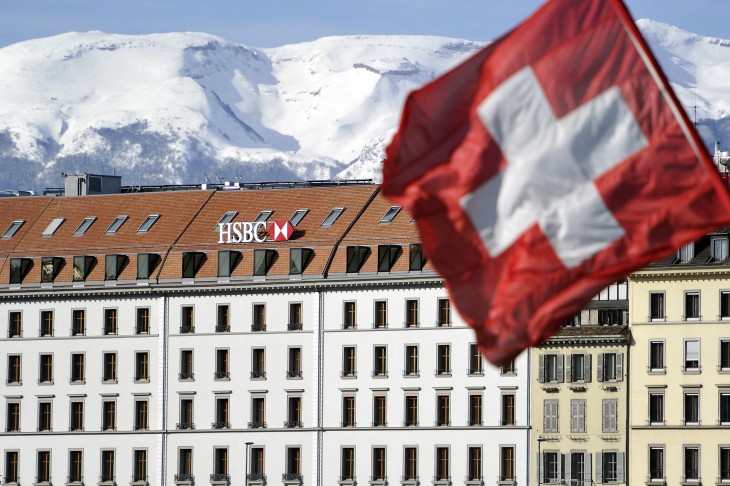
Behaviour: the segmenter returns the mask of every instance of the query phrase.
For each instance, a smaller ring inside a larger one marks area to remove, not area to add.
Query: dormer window
[[[21,283],[30,270],[32,266],[32,259],[28,258],[10,258],[10,284],[17,284]]]
[[[266,222],[273,213],[273,211],[271,210],[263,210],[265,211],[261,211],[254,221],[254,223]]]
[[[409,271],[421,271],[425,265],[426,259],[422,249],[421,244],[415,243],[409,245]]]
[[[254,263],[253,276],[265,276],[272,264],[277,254],[275,250],[261,249],[255,249],[254,252]]]
[[[1,238],[12,238],[15,234],[25,222],[24,220],[14,220],[10,225],[3,234]]]
[[[62,224],[65,220],[65,218],[56,218],[51,221],[51,222],[44,231],[43,230],[42,236],[52,236]]]
[[[237,211],[227,211],[222,217],[217,225],[215,226],[214,231],[219,231],[221,226],[221,225],[225,225],[232,222],[232,221],[238,213]]]
[[[137,279],[149,279],[156,267],[160,259],[159,255],[150,253],[143,253],[137,255]]]
[[[402,250],[400,246],[396,245],[378,245],[378,272],[390,272],[394,264]]]
[[[43,257],[41,267],[41,282],[46,283],[53,282],[60,271],[64,263],[64,259],[61,257]]]
[[[289,273],[292,275],[301,275],[314,254],[313,250],[309,248],[292,248],[290,251],[290,269]]]
[[[694,258],[694,243],[692,242],[685,245],[677,250],[677,258],[680,263],[686,263],[690,261]]]
[[[148,232],[155,223],[158,220],[159,216],[158,214],[150,214],[145,220],[139,228],[138,227],[137,233],[144,233]]]
[[[326,227],[332,226],[343,212],[345,208],[333,208],[328,215],[324,220],[321,226]]]
[[[290,223],[295,227],[299,224],[309,211],[309,209],[297,209],[290,219]]]
[[[126,255],[116,254],[110,254],[105,256],[105,280],[110,281],[114,281],[118,279],[124,267],[128,261],[128,257]]]
[[[202,266],[205,260],[205,252],[184,252],[183,255],[182,270],[182,274],[183,278],[194,278],[199,270]]]
[[[714,261],[720,262],[725,260],[728,256],[728,237],[714,237],[711,241],[711,256]]]
[[[347,262],[346,269],[347,273],[358,273],[368,256],[370,251],[369,247],[363,246],[347,246]]]
[[[96,261],[96,258],[92,256],[73,256],[73,281],[78,282],[85,281],[92,269]]]
[[[93,224],[96,219],[96,217],[86,217],[73,233],[75,237],[76,236],[83,235],[90,227]]]
[[[128,218],[128,216],[124,215],[118,215],[114,220],[109,226],[106,230],[106,234],[115,234],[121,227]]]
[[[380,219],[379,224],[387,224],[391,222],[400,211],[402,209],[398,206],[391,206],[386,212],[382,218]]]
[[[240,251],[223,250],[218,252],[218,277],[230,277],[238,264],[243,259]]]

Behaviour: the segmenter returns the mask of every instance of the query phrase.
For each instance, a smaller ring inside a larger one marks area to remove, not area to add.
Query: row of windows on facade
[[[217,251],[217,276],[223,278],[231,277],[234,271],[242,260],[242,252],[233,250]],[[314,248],[290,248],[289,253],[289,275],[301,275],[314,257]],[[278,256],[278,251],[273,249],[254,249],[251,276],[265,276]],[[208,258],[206,252],[182,252],[181,278],[195,278]],[[105,256],[104,281],[117,281],[130,261],[129,256],[124,254],[110,254]],[[84,282],[97,264],[97,257],[90,255],[78,255],[72,257],[73,265],[72,282]],[[40,283],[53,283],[66,263],[66,259],[62,257],[41,257]],[[402,252],[402,247],[398,245],[378,245],[378,272],[390,272]],[[16,257],[10,259],[9,284],[22,284],[34,265],[32,258]],[[137,255],[137,267],[136,280],[149,280],[162,259],[159,254],[143,253]],[[347,273],[358,273],[370,254],[370,247],[362,246],[351,246],[346,248],[347,254]],[[426,263],[420,244],[409,244],[409,271],[421,271]]]
[[[103,310],[103,320],[101,334],[106,335],[116,335],[120,333],[119,312],[118,308],[108,308]],[[55,318],[53,310],[41,310],[38,326],[38,337],[53,337],[55,333]],[[85,309],[72,309],[70,336],[82,336],[87,334],[87,314]],[[136,317],[133,334],[150,334],[150,307],[139,307],[134,310]],[[9,311],[8,316],[8,338],[20,338],[24,336],[23,315],[22,311]]]
[[[681,425],[686,425],[697,426],[702,424],[700,413],[700,400],[701,396],[699,387],[695,388],[685,388],[682,393],[682,406]],[[666,393],[664,389],[653,389],[648,392],[648,414],[647,425],[666,425],[665,412],[665,401]],[[718,393],[718,400],[717,417],[712,425],[730,425],[730,387],[722,388]]]
[[[585,353],[572,353],[567,355],[552,353],[550,354],[539,354],[538,359],[538,382],[543,383],[587,383],[592,381],[592,355]],[[623,381],[623,354],[615,352],[600,353],[597,358],[597,382],[610,382]]]
[[[601,411],[594,411],[593,413],[600,413],[602,420],[601,432],[610,433],[618,432],[618,399],[602,399]],[[574,399],[570,401],[570,433],[586,433],[587,403],[585,399]],[[560,401],[556,399],[546,399],[543,403],[543,433],[560,433],[559,408]]]
[[[419,395],[417,391],[404,391],[404,397],[403,420],[401,425],[405,427],[421,427],[419,409]],[[453,426],[451,419],[451,394],[438,392],[435,397],[436,401],[435,414],[433,426]],[[467,420],[464,425],[471,426],[480,426],[485,425],[483,419],[483,395],[479,392],[470,392],[468,396],[468,403]],[[516,426],[515,407],[515,394],[511,392],[502,392],[500,399],[500,408],[499,423],[494,425],[509,426]],[[372,420],[369,425],[373,427],[387,427],[387,395],[382,392],[374,392],[372,399]],[[342,397],[342,419],[340,423],[340,427],[357,427],[356,416],[356,395],[351,393],[344,393]]]
[[[560,484],[580,484],[589,485],[593,483],[608,484],[625,483],[625,454],[619,451],[605,450],[595,453],[595,467],[592,468],[593,454],[585,452],[572,452],[564,454],[558,451],[544,450],[538,458],[540,459],[538,466],[539,483]]]
[[[649,446],[648,455],[648,473],[646,476],[646,484],[667,484],[666,477],[666,463],[665,459],[666,449],[665,445],[656,444]],[[701,461],[700,454],[701,450],[698,445],[690,445],[688,446],[682,446],[682,476],[679,483],[686,483],[690,482],[699,484],[702,479],[701,474]],[[730,481],[730,446],[721,444],[718,448],[717,474],[716,483],[722,483]]]
[[[703,320],[703,315],[701,311],[701,292],[698,290],[684,291],[683,302],[683,315],[679,316],[678,320],[687,321],[698,321]],[[666,293],[663,291],[653,291],[649,293],[649,312],[648,321],[665,321],[669,317],[666,313]],[[730,320],[730,291],[723,290],[719,292],[719,314],[715,316],[717,320]]]
[[[681,363],[681,369],[682,373],[695,374],[701,373],[702,369],[701,352],[701,339],[685,338],[682,342],[682,347],[683,357]],[[647,372],[651,374],[663,374],[667,372],[666,349],[666,342],[662,339],[650,339]],[[719,347],[718,354],[718,362],[716,365],[716,370],[721,373],[725,373],[730,372],[730,339],[726,338],[721,338],[718,342]]]

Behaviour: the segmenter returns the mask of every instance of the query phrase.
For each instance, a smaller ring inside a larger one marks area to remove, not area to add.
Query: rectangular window
[[[571,432],[576,433],[581,433],[586,432],[586,400],[571,400],[570,404],[571,410]]]
[[[195,331],[194,306],[181,306],[181,322],[180,333],[194,333]]]
[[[107,400],[102,402],[102,430],[116,430],[116,402],[112,400]]]
[[[538,374],[538,381],[541,383],[558,383],[564,381],[564,356],[561,354],[542,354],[538,356],[539,365]]]
[[[387,309],[387,301],[376,301],[374,304],[374,328],[388,328]]]
[[[562,478],[562,457],[560,453],[553,451],[547,451],[543,453],[543,470],[544,480],[541,482],[550,483],[560,483]]]
[[[194,278],[197,274],[199,270],[202,266],[206,258],[205,252],[183,252],[182,267],[182,278]]]
[[[569,476],[572,481],[568,484],[586,485],[591,484],[590,467],[590,453],[574,452],[569,454],[567,460],[570,463],[565,466],[569,466],[570,470],[566,472],[566,480]]]
[[[568,382],[577,383],[583,383],[590,382],[591,376],[591,355],[582,353],[576,353],[569,356],[569,367],[567,371],[568,377]]]
[[[404,426],[418,426],[418,395],[405,395],[405,413]]]
[[[266,415],[265,398],[262,396],[257,396],[252,398],[251,420],[248,425],[249,428],[267,428],[266,419]]]
[[[285,428],[300,428],[303,426],[302,421],[302,401],[300,396],[287,396],[287,421],[285,424]]]
[[[5,472],[4,476],[3,483],[7,484],[10,483],[17,483],[19,478],[19,451],[5,451]]]
[[[649,479],[652,481],[661,481],[665,478],[664,453],[664,447],[650,447],[649,452]]]
[[[85,321],[85,310],[81,309],[76,309],[72,311],[72,324],[71,335],[73,336],[86,334]]]
[[[602,404],[602,432],[618,432],[618,422],[617,417],[618,401],[615,399],[603,399]]]
[[[409,271],[422,271],[424,266],[426,262],[426,259],[420,244],[409,244]]]
[[[683,420],[685,425],[698,425],[700,421],[699,412],[699,392],[684,392],[684,409]]]
[[[446,481],[450,480],[450,456],[448,447],[436,447],[436,472],[435,481]]]
[[[290,251],[290,267],[289,271],[290,275],[302,275],[308,264],[314,255],[314,251],[309,248],[292,248]]]
[[[6,414],[6,432],[20,432],[20,403],[16,402],[8,402],[6,406],[7,413]]]
[[[70,404],[70,425],[69,429],[72,431],[84,431],[84,402],[80,401],[71,401]]]
[[[515,395],[510,393],[511,394],[501,394],[501,425],[505,426],[514,425],[516,424],[515,419]]]
[[[213,477],[210,478],[213,480],[228,480],[228,448],[218,447],[214,449],[214,472]]]
[[[215,421],[211,424],[213,429],[230,429],[229,408],[229,397],[217,397],[215,400]]]
[[[719,477],[720,481],[730,481],[730,447],[720,447],[720,452]]]
[[[346,256],[347,260],[346,265],[346,273],[358,273],[371,250],[367,247],[361,246],[348,246],[346,249]]]
[[[500,466],[499,481],[515,481],[515,448],[512,446],[502,446],[500,449]]]
[[[699,454],[700,452],[699,447],[684,447],[684,474],[683,481],[699,481],[700,477],[700,459]]]
[[[482,456],[482,447],[476,447],[472,446],[468,448],[468,470],[467,481],[478,481],[482,479],[482,465],[483,461]]]
[[[649,319],[652,321],[658,321],[665,320],[665,296],[664,292],[650,292],[650,314]]]
[[[343,302],[343,329],[354,329],[357,327],[356,314],[356,304],[353,300],[353,302]]]
[[[137,279],[143,280],[152,278],[153,273],[156,267],[160,260],[159,255],[155,254],[146,253],[142,253],[137,255]]]
[[[41,337],[54,336],[54,324],[53,311],[47,310],[45,311],[41,311],[40,319],[40,323],[39,336]]]
[[[678,261],[682,263],[686,263],[690,261],[694,258],[694,242],[685,245],[677,250],[677,257]]]
[[[266,478],[265,474],[264,461],[264,447],[251,447],[251,457],[250,470],[247,477],[249,481],[257,481],[264,482]]]
[[[266,379],[266,372],[265,349],[263,348],[252,348],[252,362],[251,375],[250,375],[252,379]]]
[[[113,450],[103,450],[101,453],[101,458],[102,464],[101,471],[100,482],[114,482],[115,476],[114,472],[115,470],[115,455]]]
[[[229,349],[216,349],[215,353],[216,357],[216,366],[214,374],[214,379],[219,380],[225,380],[230,378],[229,363]]]
[[[405,447],[404,450],[404,468],[403,466],[404,475],[403,479],[406,481],[413,481],[418,479],[418,468],[417,447]]]
[[[51,451],[44,450],[46,451],[38,451],[37,454],[36,479],[36,483],[49,483],[51,476]]]
[[[469,394],[469,410],[468,425],[473,426],[479,426],[483,425],[482,414],[482,404],[483,398],[481,394]]]
[[[302,378],[302,353],[300,347],[290,347],[288,350],[287,378]]]
[[[38,431],[52,431],[52,402],[39,402],[38,407]]]
[[[176,477],[177,481],[193,481],[193,467],[192,452],[193,452],[191,448],[182,448],[178,450],[178,473]]]
[[[437,395],[436,400],[436,417],[435,426],[450,426],[450,395]]]
[[[144,399],[137,399],[134,403],[134,430],[149,430],[149,404],[148,400]]]
[[[226,304],[222,304],[217,306],[216,323],[215,332],[219,333],[224,332],[230,332],[230,306]]]
[[[450,358],[450,344],[442,344],[437,346],[437,364],[436,375],[451,375]]]
[[[356,425],[355,406],[355,396],[342,396],[342,427],[353,427]]]
[[[650,341],[649,371],[654,372],[663,371],[665,370],[664,341]]]
[[[42,257],[41,262],[41,283],[50,283],[54,281],[59,272],[64,261],[64,259],[60,257]]]
[[[301,447],[286,447],[286,471],[284,474],[283,480],[302,480],[301,467]]]
[[[418,345],[405,345],[405,361],[404,376],[419,376],[418,355]]]
[[[355,451],[354,447],[343,447],[341,450],[341,458],[340,477],[340,481],[354,481],[355,477]]]
[[[649,423],[653,424],[664,425],[664,393],[649,393]]]
[[[133,455],[133,469],[132,482],[145,482],[148,480],[147,469],[147,450],[143,449],[135,449]]]
[[[12,221],[10,225],[5,231],[2,235],[2,238],[12,238],[19,229],[24,224],[25,220],[14,220],[16,221]]]
[[[726,259],[728,255],[728,238],[724,237],[717,237],[711,239],[711,256],[714,261],[720,262]]]
[[[71,383],[86,383],[86,368],[84,365],[84,355],[81,353],[72,353],[71,356]]]
[[[438,299],[437,303],[438,305],[438,317],[437,326],[440,327],[450,326],[452,322],[451,319],[451,308],[450,299]]]
[[[700,372],[700,340],[684,340],[684,366],[683,371],[690,372]]]
[[[483,375],[483,357],[481,351],[477,343],[470,343],[469,346],[469,367],[467,371],[469,375]]]
[[[685,314],[685,320],[701,320],[700,305],[700,293],[697,291],[692,291],[690,292],[685,292],[685,308],[684,306]]]
[[[69,463],[68,483],[81,483],[83,480],[83,451],[73,450],[69,452],[69,458],[68,465]]]
[[[720,319],[725,320],[730,320],[730,291],[720,291]]]
[[[231,277],[234,270],[242,258],[241,252],[238,251],[222,250],[218,252],[218,277]]]
[[[343,354],[342,377],[356,377],[356,348],[352,346],[344,346],[343,349]]]
[[[41,354],[39,357],[39,363],[40,367],[39,372],[39,383],[49,384],[53,384],[53,355],[49,354]]]
[[[149,352],[135,352],[135,372],[134,379],[138,382],[142,381],[144,382],[149,381]]]
[[[603,353],[598,355],[598,368],[597,373],[599,382],[610,382],[623,381],[623,353]]]
[[[256,276],[265,276],[272,264],[276,255],[276,250],[258,249],[254,250],[253,275]]]
[[[128,257],[126,255],[116,254],[108,254],[105,258],[105,280],[110,281],[117,281],[121,273],[128,261]]]
[[[719,421],[721,425],[726,425],[730,424],[730,393],[726,392],[721,392],[719,396]]]
[[[8,330],[8,338],[18,337],[22,337],[22,313],[18,311],[9,311]]]
[[[266,331],[266,308],[265,304],[253,304],[253,309],[252,332],[261,332]]]
[[[419,327],[420,325],[419,317],[418,300],[414,299],[406,299],[406,314],[405,327],[409,328],[412,327]]]
[[[400,246],[394,245],[378,245],[378,272],[390,272],[392,269],[402,250]]]
[[[387,365],[387,346],[375,346],[374,349],[373,376],[380,376],[387,377],[388,372]]]
[[[135,334],[150,334],[150,308],[136,308],[136,315]]]
[[[544,400],[544,421],[543,428],[544,432],[551,433],[559,433],[559,404],[558,400]]]
[[[177,429],[183,430],[188,429],[194,429],[193,410],[193,400],[190,398],[184,398],[180,400],[180,410],[179,421],[177,424]]]
[[[180,361],[180,365],[179,380],[194,380],[194,371],[193,350],[181,350]]]
[[[617,325],[626,324],[627,318],[627,312],[622,309],[598,309],[598,324],[603,325]]]
[[[514,360],[510,360],[510,361],[500,367],[500,374],[503,375],[515,375],[516,373],[515,361]]]
[[[94,265],[96,261],[96,258],[92,256],[73,256],[73,273],[72,280],[75,282],[80,282],[85,281]]]
[[[103,353],[103,359],[102,382],[117,382],[117,355],[114,351],[109,353]]]
[[[21,355],[8,355],[7,384],[22,384],[22,366],[21,362],[22,358]]]
[[[52,236],[65,220],[65,218],[54,218],[49,224],[44,231],[43,231],[41,236]]]
[[[118,328],[117,309],[113,308],[104,309],[104,322],[103,335],[118,335]]]
[[[730,340],[726,339],[720,339],[720,361],[719,365],[720,371],[730,371]]]
[[[387,426],[387,415],[386,400],[386,396],[382,395],[377,395],[373,397],[373,415],[372,426],[377,427],[383,427]]]
[[[289,320],[288,324],[287,329],[291,331],[296,330],[303,330],[302,313],[302,303],[289,303]]]

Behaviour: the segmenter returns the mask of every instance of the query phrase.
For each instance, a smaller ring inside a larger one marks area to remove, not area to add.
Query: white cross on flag
[[[607,284],[730,221],[730,198],[706,151],[621,0],[551,0],[517,28],[448,73],[408,96],[399,131],[388,149],[383,168],[382,194],[406,208],[416,218],[425,252],[444,279],[457,309],[474,330],[485,356],[497,365],[510,360],[525,348],[544,341]]]

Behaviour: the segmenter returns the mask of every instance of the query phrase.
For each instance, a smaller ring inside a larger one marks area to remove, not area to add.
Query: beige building
[[[595,484],[626,484],[627,404],[627,374],[629,331],[625,324],[607,325],[587,324],[593,315],[598,316],[597,309],[603,306],[594,301],[575,322],[562,328],[558,334],[539,347],[533,349],[532,376],[531,418],[533,429],[531,449],[537,452],[538,463],[532,467],[531,478],[538,478],[538,483],[565,484],[579,486]],[[625,299],[620,307],[625,308]]]
[[[631,377],[630,416],[630,483],[635,484],[730,484],[730,267],[728,263],[728,232],[726,228],[685,247],[675,255],[657,262],[633,274],[630,279],[631,325],[633,341],[629,371]]]

